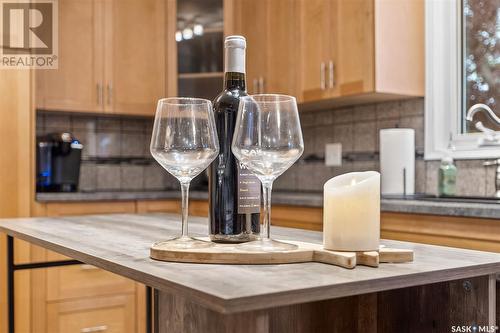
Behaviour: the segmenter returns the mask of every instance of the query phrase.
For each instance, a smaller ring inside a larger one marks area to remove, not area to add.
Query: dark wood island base
[[[267,309],[230,314],[224,314],[209,309],[189,300],[184,297],[162,292],[157,292],[158,302],[157,329],[159,333],[185,332],[196,333],[310,333],[383,332],[392,333],[413,332],[417,333],[426,332],[460,332],[461,327],[471,327],[471,332],[495,332],[495,292],[496,276],[493,275],[398,289],[328,300],[277,307]]]

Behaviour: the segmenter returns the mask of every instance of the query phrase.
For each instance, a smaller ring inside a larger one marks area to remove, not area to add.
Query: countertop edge
[[[464,203],[444,201],[429,201],[410,199],[395,199],[381,198],[381,212],[434,215],[479,218],[500,219],[500,205],[485,203]],[[99,192],[87,193],[83,192],[71,193],[37,193],[36,200],[42,203],[49,203],[54,202],[65,203],[107,201],[161,200],[174,199],[180,199],[180,195],[179,191],[173,190],[165,191],[135,192]],[[273,204],[278,205],[286,205],[319,208],[323,207],[323,197],[322,193],[306,193],[277,191],[273,193]],[[208,200],[208,192],[199,190],[190,191],[190,199],[195,200]]]

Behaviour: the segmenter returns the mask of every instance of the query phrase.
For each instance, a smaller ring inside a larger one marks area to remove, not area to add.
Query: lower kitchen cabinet
[[[47,333],[113,333],[136,332],[135,305],[135,298],[132,293],[127,295],[118,295],[102,297],[86,298],[57,302],[49,302],[47,305]]]
[[[131,280],[125,278],[108,272],[91,265],[81,264],[47,269],[47,301],[56,301],[80,298],[110,295],[124,293],[129,293],[133,294],[135,291],[135,283]]]
[[[82,264],[67,266],[15,271],[15,333],[65,333],[122,332],[141,333],[145,332],[146,323],[145,306],[145,287],[133,281],[89,265]]]

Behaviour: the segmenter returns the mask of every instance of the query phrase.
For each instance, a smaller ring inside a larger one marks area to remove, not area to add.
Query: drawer
[[[134,295],[117,295],[105,297],[87,298],[78,300],[55,302],[47,304],[47,332],[54,333],[113,333],[136,332],[135,299]]]
[[[47,300],[52,301],[63,300],[84,297],[89,297],[122,293],[131,293],[135,292],[135,283],[131,280],[125,278],[103,270],[90,265],[82,264],[80,265],[74,265],[51,268],[47,269]]]

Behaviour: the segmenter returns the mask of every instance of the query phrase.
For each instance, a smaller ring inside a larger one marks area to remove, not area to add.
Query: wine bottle
[[[245,79],[245,57],[246,39],[241,36],[227,36],[224,42],[225,56],[224,90],[214,99],[214,113],[220,147],[219,155],[212,163],[209,168],[209,203],[210,237],[212,241],[234,243],[255,240],[260,228],[260,214],[261,190],[260,181],[236,159],[231,150],[231,146],[240,98],[247,95]]]

